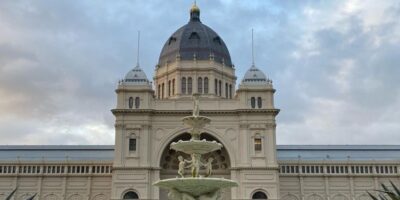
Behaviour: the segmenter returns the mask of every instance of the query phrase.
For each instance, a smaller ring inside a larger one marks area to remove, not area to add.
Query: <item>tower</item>
[[[222,38],[213,30],[200,21],[200,9],[194,4],[190,10],[190,17],[189,22],[180,28],[168,38],[161,51],[158,63],[155,70],[153,87],[139,66],[130,71],[117,87],[117,108],[112,110],[116,118],[115,129],[115,154],[112,183],[112,199],[124,199],[125,196],[146,199],[166,199],[166,192],[152,185],[158,179],[175,178],[178,165],[177,157],[182,154],[169,149],[170,143],[182,140],[186,140],[190,137],[189,128],[181,122],[182,118],[191,114],[193,102],[191,97],[195,93],[200,94],[201,114],[210,118],[212,123],[202,129],[201,139],[214,140],[224,145],[221,150],[205,155],[215,158],[213,165],[214,176],[229,178],[239,183],[240,187],[232,189],[228,189],[223,192],[225,199],[250,199],[255,196],[264,195],[270,199],[279,199],[279,183],[278,166],[276,155],[275,117],[280,111],[274,108],[273,97],[275,91],[270,80],[266,78],[265,74],[253,64],[245,75],[237,90],[235,90],[236,81],[235,68],[232,62],[229,51]]]

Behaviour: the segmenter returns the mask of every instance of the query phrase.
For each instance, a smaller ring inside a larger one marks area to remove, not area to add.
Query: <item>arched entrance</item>
[[[171,142],[167,145],[162,154],[160,162],[161,168],[160,175],[160,179],[174,178],[178,176],[177,172],[178,168],[178,157],[180,155],[186,159],[191,160],[190,155],[175,151],[170,149],[170,145],[172,142],[176,142],[180,140],[190,140],[191,137],[189,133],[184,133],[171,140]],[[231,166],[229,155],[226,149],[223,147],[221,150],[209,153],[202,156],[202,160],[206,160],[211,157],[214,159],[213,164],[213,172],[212,177],[222,177],[230,179],[230,164]],[[220,141],[210,134],[206,133],[202,133],[200,139],[205,139],[209,141],[216,141],[220,143]],[[160,200],[167,200],[167,191],[160,188]],[[230,189],[228,189],[223,191],[223,199],[230,199]],[[190,168],[184,173],[188,176],[190,176]],[[201,175],[206,174],[203,168],[200,172]]]
[[[267,195],[263,192],[262,191],[258,191],[256,192],[252,195],[252,199],[260,199],[267,200],[268,199]]]
[[[129,191],[125,193],[123,197],[123,199],[127,199],[129,200],[133,199],[131,200],[135,199],[139,199],[139,197],[137,193],[132,191]]]

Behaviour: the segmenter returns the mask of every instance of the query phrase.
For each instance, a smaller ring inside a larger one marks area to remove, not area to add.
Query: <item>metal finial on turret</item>
[[[137,65],[135,66],[139,67],[140,66],[139,62],[140,56],[139,57],[140,53],[139,55],[140,49],[140,30],[138,30],[138,34],[137,45],[137,59],[136,57],[137,61]]]

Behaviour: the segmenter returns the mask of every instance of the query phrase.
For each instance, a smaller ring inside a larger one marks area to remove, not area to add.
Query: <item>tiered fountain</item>
[[[169,191],[168,196],[169,200],[222,200],[221,189],[226,188],[235,187],[239,185],[232,180],[221,178],[211,178],[212,170],[212,164],[213,158],[210,158],[206,161],[202,160],[202,155],[214,151],[219,150],[223,147],[220,143],[213,141],[200,140],[201,129],[206,125],[210,123],[210,119],[204,116],[199,116],[199,94],[194,94],[194,104],[193,115],[183,118],[183,122],[192,128],[191,133],[191,139],[188,141],[179,140],[178,142],[173,142],[170,146],[171,149],[191,155],[191,160],[187,160],[180,156],[178,157],[179,163],[178,173],[179,177],[170,179],[159,180],[153,185],[170,190]],[[185,178],[185,169],[189,168],[191,169],[191,176]],[[200,168],[205,168],[205,173],[203,176],[199,174]]]

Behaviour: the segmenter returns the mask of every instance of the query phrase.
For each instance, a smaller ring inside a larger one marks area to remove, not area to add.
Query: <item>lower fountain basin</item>
[[[222,178],[201,178],[203,177],[195,178],[190,177],[186,178],[178,178],[166,179],[158,181],[153,185],[167,189],[174,189],[180,192],[189,194],[194,197],[197,197],[204,194],[211,193],[223,188],[237,187],[238,185],[237,183],[231,180]]]
[[[197,140],[183,141],[181,140],[177,142],[173,142],[170,146],[171,149],[189,154],[194,154],[192,153],[199,154],[204,154],[218,150],[222,149],[222,144],[219,143],[215,141]]]

